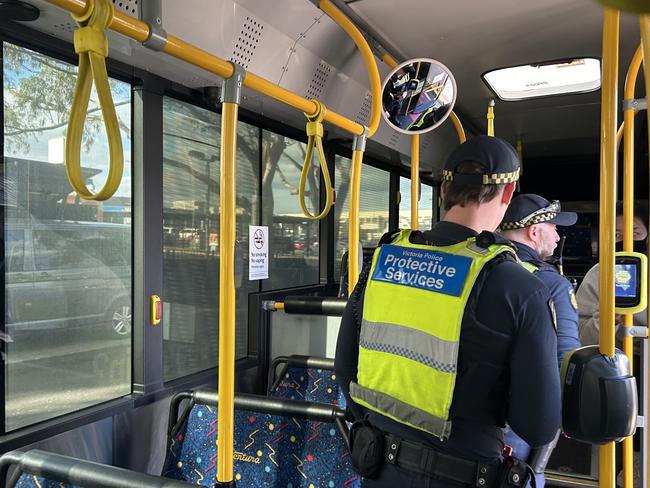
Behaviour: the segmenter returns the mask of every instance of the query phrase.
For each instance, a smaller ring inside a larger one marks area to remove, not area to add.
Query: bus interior
[[[643,68],[632,82],[632,101],[624,92],[630,62],[641,55],[640,19],[650,18],[648,0],[619,2],[637,11],[616,10],[595,0],[495,1],[360,0],[0,0],[0,41],[2,45],[2,224],[4,231],[4,315],[0,330],[0,485],[9,487],[100,486],[215,486],[219,469],[215,443],[220,365],[220,312],[233,319],[228,338],[232,343],[235,442],[231,478],[238,486],[331,487],[362,485],[347,459],[345,402],[332,369],[340,318],[350,287],[386,231],[399,228],[428,229],[445,215],[439,200],[444,160],[463,139],[485,134],[501,136],[516,148],[522,165],[519,191],[561,201],[562,209],[578,213],[577,224],[559,231],[566,238],[562,257],[565,276],[577,287],[599,258],[603,218],[603,186],[608,185],[615,201],[630,193],[648,224],[649,148]],[[106,64],[120,146],[106,134],[103,100],[93,85],[78,136],[78,180],[89,194],[103,192],[114,177],[111,159],[120,156],[124,167],[108,199],[89,199],[71,187],[66,171],[79,59],[73,44],[77,21],[92,5],[112,4]],[[625,188],[623,143],[613,151],[612,173],[603,172],[603,110],[605,56],[603,28],[606,12],[616,12],[617,50],[613,60],[614,131],[619,129],[625,109],[633,105],[632,185]],[[616,486],[603,477],[597,446],[561,437],[546,469],[547,486]],[[616,476],[620,487],[647,486],[648,443],[641,414],[634,456],[624,455],[635,475]],[[453,78],[455,103],[445,89],[447,74],[411,84],[414,74],[394,69],[405,60],[438,60]],[[644,397],[647,366],[645,337],[634,343]],[[314,109],[324,118],[321,163],[305,164],[305,157],[319,159],[321,139],[304,125],[317,119]],[[236,89],[241,88],[236,126],[224,121]],[[422,117],[405,120],[403,101],[408,98],[421,111]],[[381,89],[389,82],[395,92],[383,117]],[[224,72],[235,76],[245,72],[243,87],[226,86]],[[221,131],[236,133],[236,147],[224,146]],[[306,217],[320,213],[331,196],[334,202],[324,219]],[[526,67],[533,78],[498,69]],[[231,275],[219,275],[225,250]],[[223,160],[236,161],[230,174]],[[224,295],[232,306],[220,311]],[[399,120],[397,131],[385,120]],[[223,206],[227,194],[235,207]]]

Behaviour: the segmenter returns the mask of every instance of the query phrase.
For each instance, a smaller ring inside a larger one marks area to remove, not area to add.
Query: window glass
[[[420,190],[421,194],[418,204],[418,220],[419,230],[426,230],[430,229],[432,225],[433,205],[433,189],[429,184],[420,183]],[[411,228],[411,178],[400,177],[400,192],[401,198],[399,208],[399,227],[403,229]]]
[[[269,256],[269,279],[262,281],[263,290],[285,288],[319,283],[319,226],[318,221],[306,218],[301,211],[298,194],[300,177],[305,158],[306,145],[292,139],[267,131],[263,131],[262,146],[263,168],[262,191],[262,224],[269,226]],[[314,158],[305,191],[306,206],[312,214],[319,213],[320,167]]]
[[[3,42],[4,166],[2,176],[2,201],[4,205],[5,309],[4,332],[0,339],[6,339],[6,429],[11,430],[131,393],[131,356],[132,284],[131,249],[131,85],[115,80],[109,80],[120,127],[124,154],[124,176],[118,191],[111,199],[101,202],[80,200],[70,187],[63,162],[66,132],[77,68],[33,51]],[[107,175],[108,145],[101,111],[93,88],[88,109],[82,144],[81,164],[87,186],[95,192],[102,187]]]
[[[375,247],[382,235],[389,230],[390,184],[390,173],[386,171],[364,164],[362,168],[362,174],[360,192],[360,226],[359,237],[363,247]],[[351,159],[336,155],[335,166],[336,187],[335,222],[336,227],[335,240],[335,279],[339,278],[341,260],[348,247],[349,180],[350,176]]]
[[[217,366],[218,356],[219,293],[220,165],[220,116],[213,112],[170,98],[163,98],[163,142],[164,152],[163,175],[164,192],[163,213],[164,254],[163,267],[163,327],[164,379],[169,380]],[[248,294],[258,290],[257,282],[248,280],[248,226],[259,222],[257,197],[258,193],[257,185],[259,169],[259,129],[239,122],[238,131],[237,175],[237,244],[235,252],[236,294],[236,358],[246,357],[248,350]]]

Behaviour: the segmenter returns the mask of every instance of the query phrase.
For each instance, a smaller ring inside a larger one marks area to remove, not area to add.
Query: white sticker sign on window
[[[268,226],[249,226],[249,280],[268,279]]]

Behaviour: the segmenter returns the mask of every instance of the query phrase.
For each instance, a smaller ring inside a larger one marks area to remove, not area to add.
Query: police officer
[[[550,290],[556,314],[557,330],[557,355],[559,367],[565,354],[581,346],[578,331],[578,305],[573,287],[567,278],[562,275],[555,266],[545,261],[551,257],[560,239],[556,229],[557,226],[573,226],[577,220],[577,214],[572,212],[562,212],[560,203],[556,201],[550,202],[541,196],[533,194],[522,194],[513,199],[500,226],[502,235],[514,244],[519,258],[527,269],[535,274]]]
[[[351,434],[352,463],[364,477],[363,487],[413,486],[434,488],[520,486],[525,476],[520,465],[501,463],[505,420],[533,447],[552,441],[560,425],[560,399],[559,376],[555,354],[557,345],[548,289],[516,261],[510,242],[493,233],[501,221],[514,193],[519,172],[519,161],[512,146],[500,138],[477,136],[460,145],[448,158],[443,171],[442,198],[447,214],[429,232],[397,231],[382,237],[371,266],[364,269],[343,315],[337,343],[335,370],[355,418]]]
[[[551,257],[560,239],[555,226],[572,226],[577,220],[577,214],[570,212],[562,212],[560,203],[556,201],[550,202],[541,196],[533,194],[522,194],[513,199],[500,226],[502,235],[514,244],[518,255],[525,267],[542,281],[550,290],[556,316],[557,334],[557,350],[558,368],[567,353],[580,347],[578,332],[578,307],[573,287],[569,281],[558,270],[555,266],[544,260]],[[506,443],[514,449],[514,455],[529,462],[536,471],[537,488],[545,486],[543,472],[555,442],[531,452],[530,446],[508,427],[505,437]]]

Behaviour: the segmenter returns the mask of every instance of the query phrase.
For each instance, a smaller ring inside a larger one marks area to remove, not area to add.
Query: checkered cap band
[[[519,179],[520,169],[517,169],[516,171],[504,173],[498,173],[483,175],[483,184],[487,185],[492,184],[496,185],[499,184],[504,184],[516,181]],[[454,177],[454,172],[449,170],[443,170],[443,181],[453,181]]]
[[[512,230],[524,228],[535,224],[547,222],[555,218],[558,214],[558,212],[547,212],[535,216],[527,220],[526,219],[514,222],[503,222],[500,226],[500,230]]]

